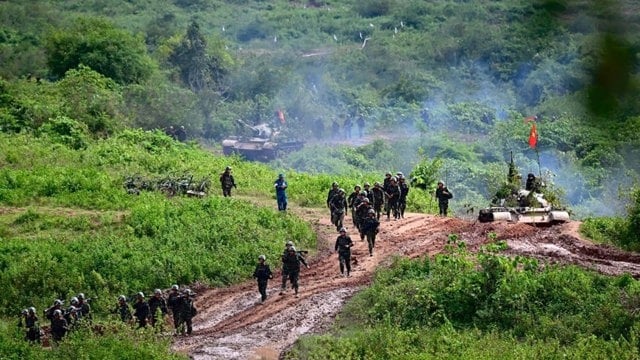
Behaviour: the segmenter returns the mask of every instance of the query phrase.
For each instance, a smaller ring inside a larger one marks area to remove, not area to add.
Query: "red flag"
[[[537,144],[538,136],[537,130],[535,122],[532,125],[530,132],[529,139],[529,146],[533,149],[535,149]]]
[[[277,110],[277,114],[281,124],[285,124],[285,117],[283,112],[281,111],[283,110]]]

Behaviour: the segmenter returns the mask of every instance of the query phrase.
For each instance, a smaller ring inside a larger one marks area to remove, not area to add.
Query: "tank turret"
[[[280,135],[280,131],[274,129],[266,123],[254,125],[250,125],[241,120],[237,121],[252,131],[252,137],[236,136],[230,136],[222,141],[223,154],[228,155],[237,154],[249,160],[267,162],[276,159],[282,153],[300,150],[305,146],[303,141],[285,139]]]
[[[542,190],[545,186],[541,179],[537,178],[532,174],[528,174],[524,189],[522,186],[522,179],[515,169],[512,157],[507,178],[507,182],[500,188],[492,200],[491,205],[487,208],[480,210],[478,218],[479,222],[490,222],[499,221],[516,222],[536,224],[551,224],[562,223],[570,220],[569,214],[564,208],[560,208],[555,206],[545,199]]]

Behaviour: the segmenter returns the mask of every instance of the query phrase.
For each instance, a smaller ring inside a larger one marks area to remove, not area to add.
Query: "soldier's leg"
[[[291,280],[292,286],[296,295],[298,294],[298,290],[299,286],[298,282],[299,278],[299,271],[294,271],[296,272],[292,272],[291,276]]]
[[[186,326],[186,331],[187,335],[191,335],[192,331],[192,319],[190,317],[185,320]]]
[[[281,295],[286,289],[286,288],[288,277],[288,273],[285,271],[283,271],[282,274],[281,291]]]
[[[351,268],[351,256],[350,252],[347,254],[345,254],[344,258],[346,269],[346,275],[349,276],[350,276]]]

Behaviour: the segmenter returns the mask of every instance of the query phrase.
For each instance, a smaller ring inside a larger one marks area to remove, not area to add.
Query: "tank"
[[[524,189],[521,188],[521,178],[517,173],[512,159],[509,169],[508,180],[506,184],[499,190],[489,207],[480,210],[478,220],[483,223],[488,222],[500,221],[548,225],[563,223],[570,220],[569,213],[563,208],[557,207],[546,200],[541,190],[544,186],[543,182],[536,178],[533,174],[529,174]]]
[[[252,130],[254,134],[254,137],[231,136],[222,141],[223,154],[228,155],[238,154],[248,160],[266,162],[271,161],[279,157],[283,153],[300,150],[303,148],[305,142],[301,141],[284,139],[278,131],[274,131],[271,127],[266,124],[260,124],[253,126],[247,124],[239,120],[239,122]]]

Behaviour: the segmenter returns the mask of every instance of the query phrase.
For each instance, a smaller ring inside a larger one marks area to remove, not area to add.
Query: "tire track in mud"
[[[308,221],[318,234],[318,252],[308,259],[310,268],[301,270],[299,298],[295,298],[291,290],[283,296],[278,295],[281,277],[279,259],[270,259],[269,263],[274,271],[274,279],[269,282],[267,302],[260,304],[255,280],[225,288],[202,290],[195,300],[200,312],[194,320],[193,336],[175,338],[173,350],[188,354],[194,359],[277,359],[302,335],[328,330],[344,303],[358,291],[370,283],[377,267],[389,264],[394,256],[418,257],[435,255],[443,250],[450,234],[457,234],[471,252],[494,239],[507,241],[508,249],[503,253],[510,256],[521,255],[534,257],[550,263],[567,263],[579,265],[612,275],[628,272],[635,277],[640,277],[640,255],[586,242],[579,237],[576,222],[548,228],[541,228],[523,224],[492,223],[486,224],[454,218],[443,218],[421,214],[407,214],[406,218],[398,221],[382,221],[373,256],[369,256],[366,241],[362,241],[354,231],[349,231],[355,244],[352,250],[352,277],[344,278],[340,276],[337,255],[332,251],[337,235],[324,209],[299,209],[296,214]],[[344,224],[351,225],[350,217]]]

